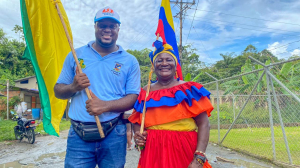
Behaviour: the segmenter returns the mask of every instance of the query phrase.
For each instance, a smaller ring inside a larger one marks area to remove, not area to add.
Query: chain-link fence
[[[265,65],[252,58],[251,61],[262,65],[258,68],[240,75],[224,79],[217,79],[207,73],[213,81],[202,85],[211,92],[211,101],[215,108],[210,118],[211,129],[210,134],[210,141],[229,148],[255,156],[276,162],[291,165],[296,165],[300,166],[300,116],[299,81],[293,81],[300,77],[300,63],[298,67],[298,59],[283,62],[269,65]],[[293,65],[292,74],[282,70],[288,62],[289,66]],[[293,80],[291,75],[295,75]]]

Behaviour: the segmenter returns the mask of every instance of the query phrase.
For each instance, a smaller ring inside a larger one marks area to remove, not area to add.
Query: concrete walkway
[[[44,136],[36,137],[36,142],[33,144],[29,144],[25,139],[21,143],[17,141],[4,142],[0,143],[0,168],[36,168],[64,168],[64,163],[65,153],[67,140],[68,130],[61,132],[60,137],[48,136]],[[213,168],[276,168],[276,166],[243,155],[230,150],[226,149],[210,144],[207,150],[207,156]],[[139,152],[136,150],[132,150],[127,152],[126,163],[125,168],[136,168],[138,162],[139,156]],[[217,160],[217,156],[227,160],[234,162],[234,163],[223,162]]]

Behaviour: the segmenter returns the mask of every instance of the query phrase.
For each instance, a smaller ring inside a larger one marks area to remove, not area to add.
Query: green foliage
[[[293,61],[295,62],[291,62],[283,64],[283,65],[276,77],[288,87],[288,88],[297,93],[299,93],[300,87],[300,61]],[[280,91],[285,94],[287,94],[287,92],[282,88]],[[295,56],[292,58],[299,58],[299,56]]]
[[[191,74],[189,73],[185,76],[184,81],[191,81]]]
[[[0,110],[0,118],[5,119],[3,118],[7,118],[7,97],[0,97],[0,106],[3,107],[3,110]],[[12,96],[14,97],[10,98],[9,103],[9,109],[14,109],[14,106],[19,104],[21,101],[20,97],[16,96]],[[9,112],[9,116],[10,118],[12,117]]]
[[[225,90],[225,94],[233,93],[234,94],[250,94],[250,93],[254,87],[260,76],[262,75],[263,71],[261,71],[257,73],[253,73],[246,75],[242,76],[241,79],[237,78],[229,81],[227,81],[221,84],[222,89]],[[245,73],[250,72],[254,70],[262,69],[264,67],[261,65],[257,64],[253,64],[250,59],[247,59],[245,63],[241,68],[240,74],[241,73]],[[264,75],[262,79],[258,85],[256,90],[258,94],[259,93],[265,92],[267,89],[266,75]],[[270,60],[266,60],[265,64],[267,65],[270,64]]]
[[[14,131],[14,126],[18,125],[16,121],[8,120],[4,120],[0,122],[0,142],[5,141],[15,140]],[[66,130],[70,128],[70,121],[65,121],[67,120],[62,119],[59,126],[60,131]],[[43,127],[43,123],[41,122],[36,128],[35,132],[39,132],[43,135],[48,135],[48,134],[44,132]],[[26,141],[25,139],[24,141]]]
[[[33,67],[29,61],[22,58],[23,53],[25,49],[25,45],[24,40],[9,39],[6,35],[6,34],[1,27],[0,30],[0,84],[6,84],[6,80],[9,79],[10,81],[10,85],[14,86],[14,81],[20,78],[24,78],[25,77],[34,75]],[[22,28],[21,26],[16,25],[13,30],[14,31],[19,34],[20,38],[23,39],[24,37],[23,33]]]
[[[13,96],[9,101],[9,106],[10,108],[14,108],[14,106],[19,104],[21,101],[20,97],[18,96]]]
[[[188,72],[191,76],[191,79],[196,76],[198,75],[198,70],[205,67],[204,63],[200,61],[199,57],[200,57],[199,55],[195,53],[198,50],[194,48],[189,44],[190,45],[183,46],[182,56],[180,62],[181,60],[181,64],[182,74],[184,76],[188,75]],[[190,81],[189,79],[188,81]]]
[[[127,52],[135,56],[138,61],[140,66],[141,76],[141,85],[142,87],[146,85],[148,83],[148,79],[151,66],[151,62],[149,56],[148,56],[151,51],[151,50],[146,48],[140,51],[136,50],[127,50]],[[153,77],[154,79],[156,78],[154,77]]]

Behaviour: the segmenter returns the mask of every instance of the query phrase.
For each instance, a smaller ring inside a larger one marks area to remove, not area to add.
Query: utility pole
[[[175,17],[180,19],[180,32],[179,49],[179,56],[181,60],[182,56],[182,52],[183,50],[182,43],[182,36],[183,20],[182,22],[183,18],[183,13],[187,11],[192,6],[195,4],[195,0],[192,0],[192,2],[190,2],[187,0],[186,1],[180,0],[172,1],[170,0],[170,2],[178,6],[180,10],[181,11],[174,16]]]

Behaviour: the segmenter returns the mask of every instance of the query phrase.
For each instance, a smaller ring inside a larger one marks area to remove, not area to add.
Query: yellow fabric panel
[[[26,0],[27,12],[30,25],[32,33],[37,60],[42,75],[46,85],[49,97],[51,108],[51,122],[56,132],[59,134],[59,125],[65,109],[68,100],[61,100],[56,98],[54,94],[54,86],[59,76],[65,59],[67,55],[71,50],[64,30],[56,8],[54,2],[50,0]],[[68,19],[60,0],[56,0],[57,2],[66,25],[68,28],[68,32],[72,40],[72,35],[71,30]]]
[[[163,7],[165,11],[165,14],[167,18],[168,22],[174,31],[175,32],[173,21],[173,18],[170,6],[170,0],[162,0],[161,7]]]
[[[146,129],[158,130],[162,130],[177,131],[195,131],[197,127],[197,126],[193,118],[186,118],[188,119],[183,119],[175,121],[172,122],[159,125],[151,126]]]

